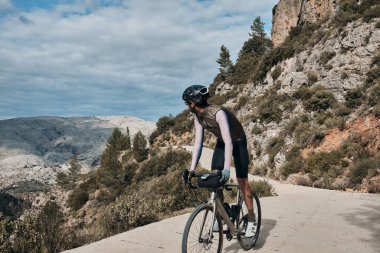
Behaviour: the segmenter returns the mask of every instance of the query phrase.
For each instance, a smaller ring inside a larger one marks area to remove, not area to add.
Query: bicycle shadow
[[[265,244],[266,240],[269,236],[272,229],[276,226],[277,222],[276,220],[268,219],[263,219],[260,231],[260,234],[257,242],[253,249],[258,249],[262,248]],[[226,247],[223,252],[240,252],[243,250],[238,241],[236,239],[235,242],[232,244]]]

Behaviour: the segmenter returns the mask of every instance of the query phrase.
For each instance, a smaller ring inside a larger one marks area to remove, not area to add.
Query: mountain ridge
[[[47,183],[53,183],[56,172],[68,170],[68,160],[75,155],[81,163],[84,171],[88,171],[97,166],[99,162],[99,158],[106,146],[107,140],[111,134],[113,128],[119,128],[123,133],[128,128],[132,137],[140,130],[144,135],[149,135],[155,127],[153,122],[146,121],[135,117],[125,116],[97,116],[75,117],[40,116],[38,117],[28,117],[0,120],[0,185],[5,186],[13,183],[18,180],[30,180],[37,179]]]

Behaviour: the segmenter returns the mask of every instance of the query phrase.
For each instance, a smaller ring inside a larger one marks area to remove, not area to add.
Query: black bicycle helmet
[[[207,87],[200,85],[193,85],[185,89],[184,93],[183,91],[182,99],[185,101],[191,101],[195,103],[196,105],[201,106],[206,104],[207,100],[209,97],[209,92]]]

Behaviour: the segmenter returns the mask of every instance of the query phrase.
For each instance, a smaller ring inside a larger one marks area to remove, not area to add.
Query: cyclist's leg
[[[249,157],[247,147],[247,142],[245,137],[234,144],[233,150],[233,154],[236,168],[236,175],[239,186],[242,192],[243,198],[249,212],[249,218],[253,223],[253,201],[251,191],[248,180],[248,173]]]
[[[215,147],[213,155],[212,160],[211,166],[212,170],[223,170],[224,166],[224,157],[225,147],[224,142],[218,139],[216,144]],[[220,197],[221,202],[224,203],[224,199],[223,190],[221,189],[222,190],[218,190],[218,194]]]
[[[218,139],[216,144],[215,147],[212,159],[212,163],[211,166],[212,170],[223,170],[224,164],[224,153],[225,147],[224,142]]]

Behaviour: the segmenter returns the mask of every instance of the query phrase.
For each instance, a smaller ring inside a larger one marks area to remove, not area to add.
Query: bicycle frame
[[[214,189],[211,193],[210,200],[209,198],[208,204],[212,205],[213,207],[213,214],[212,228],[213,228],[215,220],[215,215],[217,214],[221,215],[221,216],[225,222],[232,236],[235,236],[243,230],[243,228],[237,230],[234,225],[224,207],[223,204],[220,199],[219,196],[215,190]],[[233,186],[238,188],[237,197],[237,202],[239,203],[240,190],[238,186],[236,185],[228,185],[229,187]],[[210,237],[211,237],[212,231],[211,229],[209,236]]]

